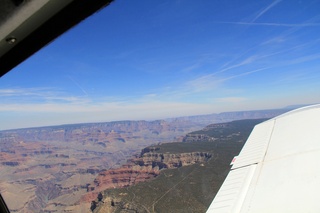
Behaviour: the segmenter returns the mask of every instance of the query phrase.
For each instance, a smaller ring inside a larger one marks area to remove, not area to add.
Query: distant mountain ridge
[[[21,129],[5,130],[0,131],[0,143],[3,142],[7,143],[21,141],[30,141],[34,142],[39,141],[52,141],[69,142],[71,141],[85,143],[92,143],[100,145],[104,147],[111,143],[116,142],[145,141],[147,140],[154,143],[161,142],[182,141],[185,134],[198,130],[206,126],[211,124],[228,122],[236,120],[270,118],[274,117],[289,111],[286,107],[281,109],[244,111],[232,112],[225,112],[217,114],[212,114],[170,118],[162,120],[147,121],[143,120],[131,121],[117,121],[97,123],[69,124],[65,125],[25,128]]]
[[[49,212],[53,209],[64,211],[65,207],[78,213],[84,204],[88,210],[91,203],[83,202],[78,202],[88,189],[88,184],[92,182],[98,174],[104,174],[103,171],[119,168],[127,162],[131,157],[142,149],[151,145],[168,142],[182,142],[186,134],[202,129],[210,124],[221,123],[235,120],[259,118],[270,118],[281,114],[289,110],[283,109],[273,110],[246,111],[184,117],[151,121],[119,121],[99,123],[76,124],[8,130],[0,131],[0,189],[11,211],[20,212],[39,212],[43,210]],[[143,173],[129,170],[129,175],[133,172],[138,175]],[[230,137],[238,137],[232,133]],[[141,179],[131,179],[137,182]],[[18,199],[19,205],[15,204]],[[176,145],[184,143],[173,143]]]
[[[282,114],[299,107],[285,107],[287,108],[274,109],[258,110],[240,111],[228,112],[216,113],[201,115],[188,116],[172,118],[164,119],[165,121],[170,122],[181,122],[183,121],[206,126],[210,124],[228,122],[236,120],[252,119],[267,118],[271,118]]]
[[[133,129],[139,126],[144,126],[144,127],[156,124],[157,125],[165,125],[169,124],[177,126],[188,127],[195,124],[199,125],[203,127],[207,125],[216,123],[227,122],[235,120],[251,119],[264,118],[269,118],[274,117],[289,111],[306,105],[295,105],[283,108],[277,109],[255,110],[241,111],[237,111],[197,115],[177,117],[155,120],[150,121],[142,120],[126,120],[118,121],[102,122],[86,123],[68,124],[48,126],[34,127],[24,128],[5,130],[0,130],[0,133],[7,132],[29,132],[36,129],[57,130],[66,129],[66,130],[99,128],[106,129],[110,128],[116,131],[121,131],[120,126],[126,126]]]

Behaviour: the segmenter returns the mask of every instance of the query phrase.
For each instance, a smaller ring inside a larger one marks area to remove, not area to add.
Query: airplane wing
[[[206,213],[235,212],[252,212],[256,213],[285,212],[320,212],[320,203],[317,194],[320,189],[320,168],[318,160],[320,156],[320,105],[315,105],[295,110],[256,125],[239,155],[237,156],[227,177]]]

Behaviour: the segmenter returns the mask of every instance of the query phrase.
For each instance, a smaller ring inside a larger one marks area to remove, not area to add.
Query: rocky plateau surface
[[[80,204],[80,199],[87,191],[87,185],[92,182],[99,173],[112,168],[118,168],[125,163],[133,154],[138,153],[142,148],[151,144],[167,141],[174,141],[176,136],[182,136],[192,128],[187,128],[171,126],[161,121],[155,121],[151,122],[143,121],[122,121],[99,124],[66,125],[62,126],[33,128],[4,131],[0,131],[0,190],[12,212],[20,212],[63,211],[68,209],[68,212],[78,212]],[[53,191],[50,195],[42,192],[46,192]],[[48,188],[44,189],[44,181]]]
[[[272,117],[287,111],[285,108],[278,110],[267,110],[225,113],[174,118],[152,121],[121,121],[98,123],[62,125],[61,126],[39,127],[0,131],[0,191],[12,212],[53,212],[58,211],[79,212],[83,207],[87,208],[90,204],[79,202],[87,192],[94,193],[107,187],[121,187],[151,179],[158,175],[159,171],[164,168],[173,168],[198,162],[208,157],[205,153],[181,154],[172,155],[167,153],[155,154],[145,150],[133,160],[132,155],[138,154],[140,150],[153,144],[176,141],[181,142],[187,133],[196,131],[210,124],[240,119]]]
[[[179,153],[174,154],[168,153],[153,153],[151,148],[148,153],[145,148],[139,156],[128,160],[128,163],[124,165],[120,168],[107,170],[107,171],[100,172],[93,182],[87,186],[88,193],[83,197],[83,201],[90,201],[95,199],[98,194],[104,190],[112,188],[121,188],[126,187],[142,182],[150,180],[158,176],[162,169],[168,169],[179,168],[183,166],[187,166],[192,165],[198,163],[205,163],[211,158],[213,154],[208,152],[201,152]]]

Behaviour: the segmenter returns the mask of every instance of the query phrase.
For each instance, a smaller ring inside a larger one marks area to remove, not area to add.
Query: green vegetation
[[[155,153],[167,153],[176,154],[180,153],[197,152],[209,152],[214,150],[218,144],[218,143],[199,142],[181,143],[178,142],[174,143],[164,143],[156,146],[152,146],[152,148],[160,148],[152,152]]]
[[[212,137],[221,141],[232,141],[245,142],[250,134],[255,125],[256,125],[269,119],[247,119],[245,120],[239,120],[226,123],[216,124],[212,124],[208,126],[202,130],[189,133],[188,135],[205,135],[211,138]]]
[[[208,148],[206,151],[210,151],[215,154],[209,161],[203,164],[196,164],[189,166],[181,167],[177,169],[171,169],[163,170],[159,176],[151,181],[143,182],[127,188],[106,190],[103,194],[103,198],[110,197],[110,203],[103,203],[110,206],[112,201],[114,204],[114,211],[119,212],[124,209],[133,209],[139,212],[205,212],[226,176],[230,168],[229,164],[234,156],[238,154],[243,144],[241,143],[230,143],[200,142],[201,149]],[[195,151],[191,147],[197,148],[195,143],[190,144],[186,143],[169,143],[161,145],[164,150],[177,150],[172,147],[179,144],[179,148],[181,152]],[[104,212],[103,205],[98,205],[96,212]]]
[[[171,213],[201,212],[205,212],[222,184],[230,169],[230,163],[234,156],[237,156],[245,142],[239,142],[239,136],[245,141],[255,125],[266,119],[256,119],[254,120],[245,120],[226,123],[222,125],[213,124],[200,131],[194,132],[188,134],[201,134],[208,135],[219,138],[213,142],[204,141],[200,141],[184,143],[167,143],[145,148],[142,152],[165,153],[170,153],[172,154],[194,152],[209,152],[213,154],[210,160],[202,164],[195,164],[174,169],[163,169],[158,177],[150,181],[142,182],[127,188],[111,189],[104,191],[102,201],[97,203],[97,207],[93,212],[160,212]],[[223,139],[228,138],[228,140]]]

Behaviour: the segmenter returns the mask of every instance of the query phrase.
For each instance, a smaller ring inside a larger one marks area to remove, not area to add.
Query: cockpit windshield
[[[320,1],[248,0],[244,1],[178,0],[153,1],[143,0],[133,1],[115,0],[110,5],[91,16],[24,61],[0,79],[0,191],[11,212],[115,212],[119,211],[152,212],[205,212],[230,169],[230,160],[238,154],[255,124],[301,106],[320,102],[320,62],[320,38]]]

